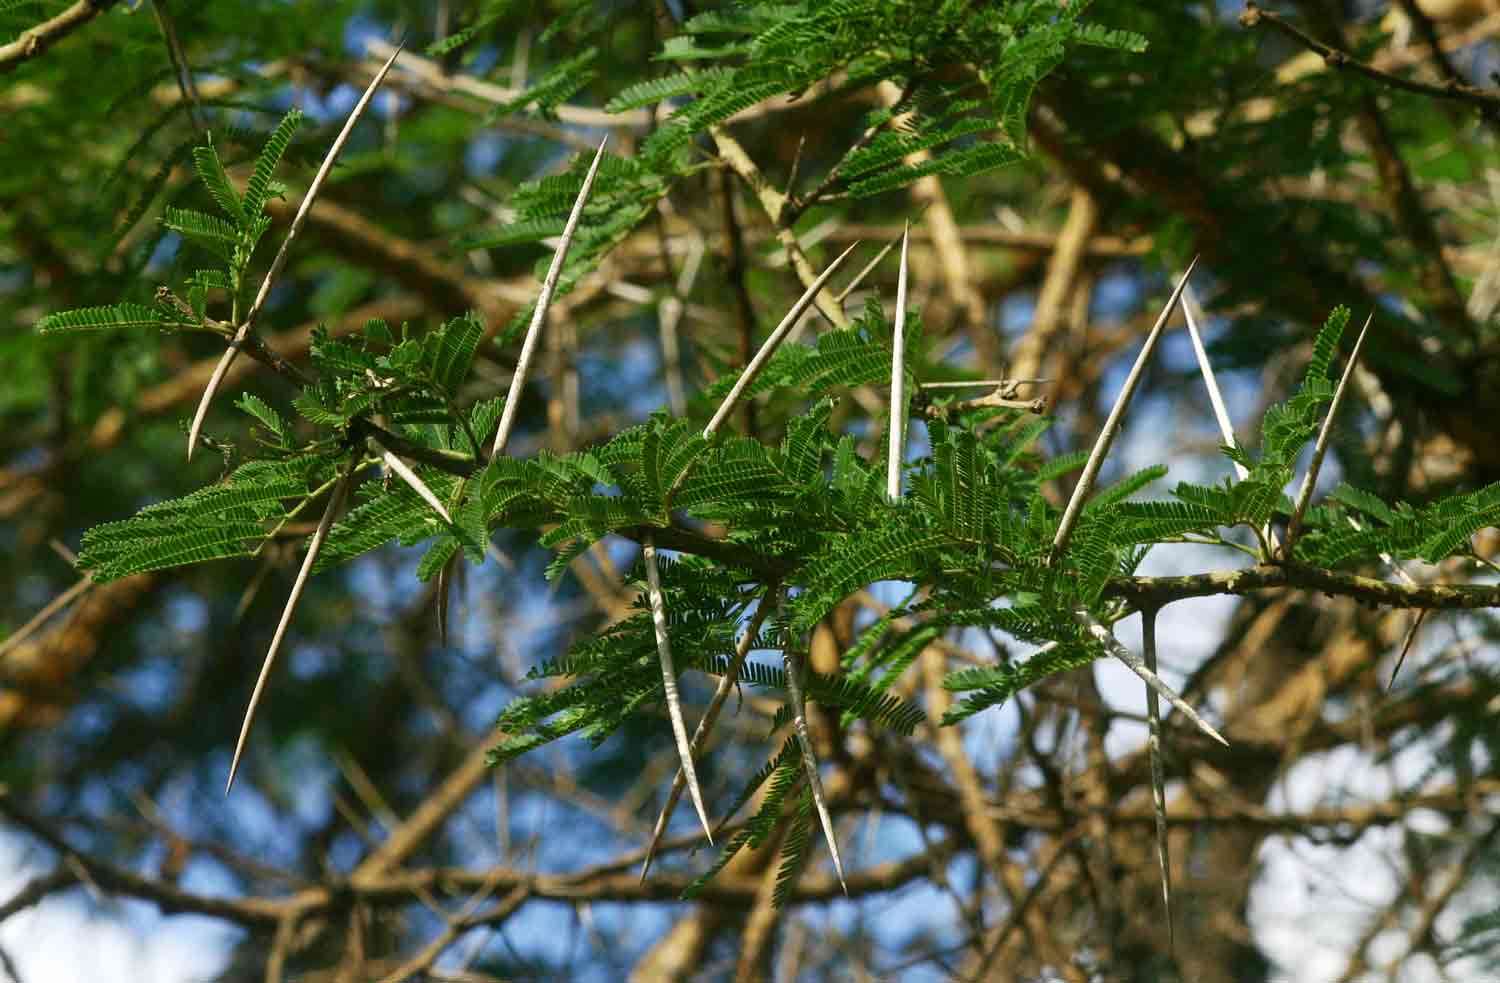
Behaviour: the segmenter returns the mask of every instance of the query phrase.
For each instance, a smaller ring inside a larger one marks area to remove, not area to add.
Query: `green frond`
[[[806,689],[808,698],[823,705],[841,707],[847,715],[887,728],[904,736],[911,736],[917,727],[927,719],[921,708],[890,693],[885,693],[847,676],[830,676],[809,672]],[[913,657],[920,651],[919,647],[912,651]]]
[[[804,790],[790,820],[781,845],[780,861],[773,890],[773,907],[780,908],[786,905],[806,864],[811,851],[813,820],[813,793],[809,788]]]
[[[184,319],[182,314],[164,308],[132,303],[121,303],[57,312],[46,316],[37,323],[37,330],[48,334],[116,330],[149,327],[163,329],[190,329],[200,327]]]
[[[1357,511],[1374,518],[1387,525],[1393,524],[1397,518],[1396,513],[1382,500],[1377,495],[1344,483],[1340,485],[1330,496],[1334,500],[1342,503]]]
[[[1305,376],[1306,380],[1327,380],[1332,362],[1338,348],[1339,342],[1350,318],[1350,309],[1340,304],[1331,311],[1324,325],[1315,338],[1312,358],[1309,362]]]
[[[477,249],[489,249],[536,242],[562,235],[565,225],[565,217],[561,215],[539,218],[528,218],[507,224],[496,230],[478,233],[460,238],[455,244],[455,248],[465,251]]]
[[[446,528],[430,506],[404,483],[392,483],[388,491],[377,482],[369,482],[360,489],[365,501],[350,510],[332,528],[314,567],[314,572],[326,570],[393,541],[410,546],[435,535]],[[442,499],[451,494],[451,484],[446,486],[438,479],[434,479],[431,490]]]
[[[689,70],[628,85],[606,103],[606,112],[617,113],[700,92],[706,87],[722,82],[728,77],[732,70],[724,67],[715,67],[700,71]]]
[[[438,573],[462,547],[460,540],[450,534],[445,533],[438,536],[419,562],[416,573],[419,580],[425,583]]]
[[[1088,451],[1079,451],[1053,457],[1040,467],[1037,472],[1036,479],[1039,484],[1044,484],[1058,479],[1074,471],[1081,469],[1087,461]]]
[[[1212,534],[1223,522],[1225,513],[1213,508],[1184,501],[1150,501],[1123,503],[1117,507],[1120,518],[1121,540],[1135,543],[1150,543],[1178,537],[1190,533]]]
[[[594,64],[600,54],[597,47],[589,46],[580,52],[553,65],[518,97],[496,106],[491,113],[492,119],[515,113],[533,106],[544,115],[550,114],[556,106],[566,101],[592,81],[595,75]]]
[[[283,446],[289,446],[292,440],[290,424],[277,411],[258,397],[250,393],[242,393],[235,405],[262,424],[277,439],[277,443]]]
[[[857,179],[887,167],[898,165],[909,155],[934,148],[961,138],[994,130],[998,124],[994,119],[972,116],[950,121],[924,121],[915,132],[887,130],[881,133],[864,148],[847,156],[844,172],[850,179]]]
[[[230,182],[212,142],[193,148],[192,155],[197,173],[211,196],[229,219],[242,230],[249,227],[249,222],[240,197]]]
[[[1087,508],[1099,509],[1106,508],[1125,501],[1131,495],[1150,484],[1167,475],[1168,469],[1166,465],[1154,465],[1143,469],[1123,479],[1114,485],[1096,493],[1090,498]]]
[[[272,193],[273,175],[303,118],[302,112],[294,107],[284,115],[265,142],[256,160],[252,174],[248,181],[243,202],[243,208],[246,216],[259,216]]]
[[[839,537],[823,554],[810,561],[798,575],[798,581],[805,585],[805,592],[792,603],[793,623],[797,630],[808,630],[837,604],[855,590],[881,579],[917,579],[916,571],[951,542],[946,535],[898,528],[868,536]]]
[[[1009,144],[983,143],[978,145],[941,154],[928,161],[918,164],[894,167],[852,182],[849,186],[850,194],[858,198],[869,197],[904,187],[928,175],[939,174],[960,178],[973,176],[982,172],[1014,163],[1023,158],[1021,152]]]
[[[952,726],[985,709],[1001,705],[1017,692],[1050,675],[1087,665],[1098,655],[1097,651],[1077,645],[1059,645],[1047,651],[1034,655],[1021,662],[992,667],[974,667],[958,671],[945,678],[943,684],[946,689],[970,694],[946,713],[940,722],[941,726]]]
[[[254,461],[241,466],[224,481],[182,497],[147,506],[131,518],[95,526],[85,533],[79,557],[79,567],[90,571],[99,583],[144,572],[248,554],[258,546],[275,521],[286,516],[286,503],[305,499],[309,492],[308,473],[326,466],[312,458],[276,462]]]
[[[471,366],[473,357],[484,335],[484,326],[478,317],[471,313],[452,319],[438,331],[429,336],[428,344],[431,350],[429,356],[433,381],[448,394],[454,394],[467,376]]]
[[[1150,43],[1144,36],[1132,31],[1110,28],[1103,25],[1091,23],[1079,23],[1072,34],[1074,43],[1084,45],[1137,54],[1146,52]]]
[[[514,0],[485,0],[469,25],[456,32],[429,44],[425,50],[426,55],[431,58],[441,58],[468,44],[476,37],[511,11],[514,5]]]
[[[222,218],[193,210],[169,206],[164,209],[161,223],[165,228],[178,233],[187,239],[227,261],[232,257],[235,249],[241,240],[241,231],[230,222]]]

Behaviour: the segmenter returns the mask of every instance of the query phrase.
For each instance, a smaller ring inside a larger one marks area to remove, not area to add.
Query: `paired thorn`
[[[569,249],[575,236],[581,215],[590,193],[608,140],[608,135],[600,143],[566,222],[562,235],[544,279],[512,379],[492,448],[492,456],[499,456],[505,449],[518,411],[520,396],[528,376],[541,331]]]
[[[1166,810],[1164,768],[1159,700],[1156,691],[1148,686],[1146,690],[1149,732],[1148,743],[1155,820],[1157,853],[1168,931],[1169,953],[1175,961],[1175,926],[1172,907],[1172,887],[1170,854]],[[1156,635],[1157,607],[1141,609],[1143,640],[1143,651],[1146,668],[1155,674],[1157,668]]]
[[[300,230],[311,207],[355,125],[402,49],[402,45],[398,45],[366,88],[328,151],[298,209],[247,314],[236,330],[232,340],[214,371],[196,409],[188,437],[187,457],[190,461],[210,404],[239,350],[246,342],[278,276],[285,265],[291,244]]]
[[[1225,446],[1236,449],[1238,445],[1225,403],[1202,339],[1197,317],[1202,311],[1190,286],[1183,289],[1182,307],[1197,361],[1209,395],[1211,405]],[[1268,522],[1261,529],[1262,538],[1271,551],[1275,551],[1278,547],[1276,534]],[[1249,470],[1238,461],[1232,461],[1234,470],[1240,481],[1249,477]]]
[[[1227,747],[1229,743],[1150,668],[1137,656],[1126,648],[1105,625],[1100,622],[1085,608],[1080,607],[1074,610],[1074,617],[1109,653],[1123,663],[1175,708],[1205,735]]]
[[[1373,319],[1373,310],[1362,328],[1335,391],[1327,414],[1320,429],[1309,466],[1298,494],[1287,532],[1282,557],[1290,559],[1292,549],[1302,530],[1302,525],[1327,448],[1333,424],[1357,362],[1361,348]]]
[[[1123,415],[1132,397],[1163,328],[1179,299],[1198,260],[1196,256],[1182,275],[1150,332],[1109,414],[1065,510],[1053,543],[1054,556],[1065,550],[1080,516],[1084,502],[1092,490],[1104,461],[1119,430]]]
[[[311,539],[304,559],[269,647],[245,713],[237,741],[225,789],[226,796],[233,785],[256,713],[277,655],[293,614],[304,590],[313,566],[346,495],[355,471],[352,461],[348,471],[340,477],[331,494],[330,499]]]
[[[1224,444],[1232,448],[1238,446],[1225,403],[1202,338],[1197,317],[1199,306],[1191,287],[1185,287],[1183,292],[1182,307],[1195,356],[1207,389],[1212,409]],[[1236,460],[1233,465],[1237,475],[1242,480],[1248,477],[1248,470]]]
[[[805,699],[801,681],[803,662],[801,656],[789,649],[784,652],[784,666],[793,709],[793,726],[801,753],[802,760],[822,829],[830,850],[837,875],[846,897],[848,889],[831,816],[828,809],[815,754],[809,734],[806,720]]]
[[[828,280],[841,264],[860,243],[856,241],[837,257],[830,264],[806,289],[766,340],[746,367],[730,392],[705,428],[703,435],[706,440],[711,438],[733,411],[744,393],[752,383],[802,314],[810,305]]]
[[[908,263],[909,223],[903,232],[896,303],[897,307],[893,330],[887,494],[892,501],[900,499],[906,423],[905,365],[905,329]]]
[[[684,721],[668,633],[664,600],[662,592],[654,540],[648,535],[643,540],[642,545],[650,607],[662,673],[666,703],[685,780],[707,838],[712,844],[713,838],[703,802]]]
[[[710,701],[693,735],[690,750],[695,755],[701,752],[724,704],[737,683],[744,663],[767,617],[776,606],[779,587],[772,585],[762,599],[736,646],[735,652]],[[645,855],[639,879],[644,883],[671,817],[686,787],[686,775],[680,767],[676,773],[665,804],[657,819]]]

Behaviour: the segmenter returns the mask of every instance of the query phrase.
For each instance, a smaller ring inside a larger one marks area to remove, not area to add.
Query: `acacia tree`
[[[1466,80],[1462,53],[1489,28],[1403,4],[1418,46],[1319,4],[1223,19],[1194,5],[850,3],[718,8],[376,4],[256,21],[241,11],[16,4],[28,28],[0,57],[11,76],[5,305],[18,323],[4,507],[15,522],[14,631],[5,643],[6,815],[44,867],[0,908],[8,925],[75,888],[218,918],[240,930],[223,977],[468,978],[558,973],[648,979],[807,973],[1087,979],[1272,979],[1275,934],[1249,911],[1269,842],[1387,846],[1400,881],[1351,919],[1330,979],[1412,967],[1471,972],[1491,953],[1494,844],[1490,537],[1500,506],[1488,436],[1490,265],[1461,246],[1491,210],[1478,191],[1500,95]],[[1172,613],[1208,597],[1241,599],[1214,645],[1181,674]],[[1290,793],[1321,760],[1345,754],[1394,774],[1388,788],[1332,787],[1310,805]],[[404,27],[406,50],[372,37],[341,44],[353,24]],[[1,935],[14,977],[39,948],[19,933]],[[893,919],[889,900],[935,900],[943,915]],[[1125,700],[1100,664],[1120,663],[1144,683]],[[83,64],[103,59],[120,84],[103,92]],[[1140,438],[1165,403],[1172,439]],[[274,817],[274,836],[247,830],[250,811]],[[1160,489],[1170,465],[1205,477]],[[1138,471],[1117,463],[1133,425]],[[1345,348],[1350,308],[1372,312]],[[1169,360],[1177,310],[1188,339]],[[1307,71],[1305,48],[1339,71]]]

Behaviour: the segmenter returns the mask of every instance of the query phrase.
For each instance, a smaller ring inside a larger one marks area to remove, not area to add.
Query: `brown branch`
[[[784,193],[770,185],[761,171],[738,141],[721,126],[710,127],[710,135],[714,141],[720,157],[753,191],[765,214],[775,228],[775,233],[801,283],[806,287],[813,283],[817,275],[786,218],[787,212],[787,198]],[[817,296],[816,302],[819,310],[836,328],[848,328],[848,321],[830,289],[823,289]]]
[[[79,0],[56,16],[22,32],[18,39],[0,47],[0,75],[14,70],[20,63],[39,56],[56,43],[114,5],[115,0]]]
[[[1239,18],[1241,25],[1250,28],[1268,25],[1294,42],[1322,56],[1330,67],[1339,70],[1347,70],[1389,87],[1434,98],[1459,101],[1477,108],[1490,117],[1500,111],[1500,90],[1479,88],[1451,78],[1442,85],[1423,83],[1381,70],[1311,36],[1276,13],[1262,8],[1253,2],[1247,2]]]
[[[1136,607],[1164,604],[1187,598],[1224,594],[1240,595],[1271,588],[1301,588],[1393,608],[1468,609],[1500,607],[1500,585],[1412,585],[1393,583],[1359,575],[1287,563],[1174,577],[1133,577],[1113,579],[1105,589],[1105,596],[1123,598]]]
[[[99,889],[152,902],[164,913],[192,913],[218,917],[247,927],[274,928],[287,906],[286,902],[254,898],[236,899],[201,895],[183,890],[168,882],[145,877],[76,851],[45,822],[22,808],[8,792],[0,791],[0,815],[35,836],[69,863],[54,874],[28,883],[19,895],[0,907],[0,913],[8,914],[25,906],[21,902],[34,903],[46,894],[69,887],[84,878]]]

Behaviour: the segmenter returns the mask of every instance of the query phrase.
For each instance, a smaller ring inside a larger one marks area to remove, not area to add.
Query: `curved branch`
[[[21,63],[41,55],[51,46],[90,21],[113,5],[116,0],[78,0],[74,4],[53,18],[22,32],[17,40],[0,47],[0,75],[12,71]]]
[[[1459,101],[1479,109],[1488,117],[1500,112],[1500,90],[1475,87],[1451,78],[1441,85],[1423,83],[1384,71],[1312,37],[1274,12],[1262,9],[1255,2],[1247,2],[1239,18],[1240,25],[1250,28],[1268,25],[1289,39],[1323,57],[1329,66],[1337,70],[1348,70],[1386,86],[1434,98]]]

